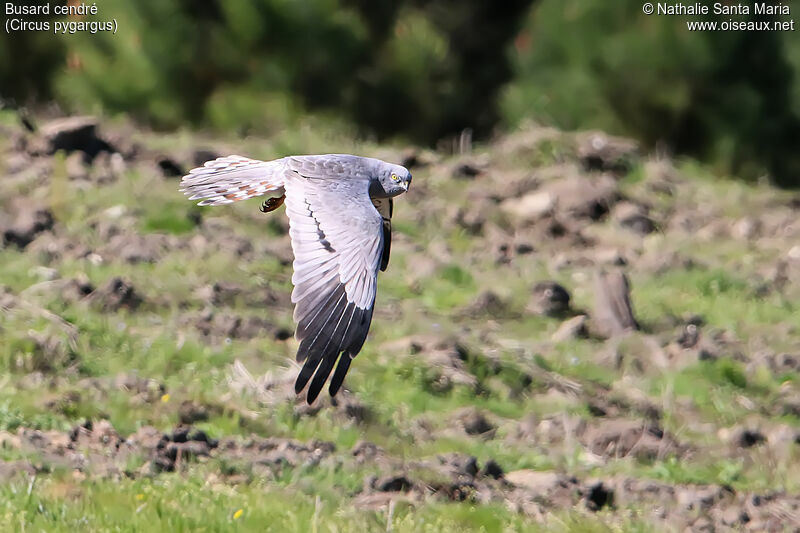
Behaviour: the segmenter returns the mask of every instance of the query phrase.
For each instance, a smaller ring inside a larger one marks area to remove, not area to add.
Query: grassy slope
[[[346,385],[376,414],[367,425],[345,424],[325,416],[298,417],[290,407],[269,407],[252,395],[232,393],[227,377],[236,358],[256,377],[287,365],[295,344],[267,337],[208,343],[195,329],[181,325],[183,315],[200,312],[204,304],[192,295],[197,287],[220,280],[237,283],[247,291],[290,291],[290,269],[268,254],[244,263],[212,246],[199,257],[186,250],[173,250],[154,263],[127,264],[111,260],[95,265],[82,258],[49,263],[62,279],[84,274],[98,287],[115,274],[129,279],[148,301],[140,311],[104,313],[82,304],[68,304],[39,284],[38,256],[10,248],[0,250],[0,284],[65,318],[79,329],[73,356],[55,364],[44,380],[25,379],[32,369],[28,330],[53,331],[52,323],[28,311],[4,315],[0,339],[0,429],[13,431],[20,427],[66,430],[84,419],[107,418],[123,436],[146,424],[167,431],[177,423],[178,406],[184,399],[222,407],[199,426],[214,437],[254,434],[330,441],[345,452],[360,439],[371,440],[395,456],[416,458],[454,451],[473,454],[482,462],[492,457],[507,471],[523,468],[563,471],[583,477],[622,474],[679,483],[729,484],[740,490],[800,490],[796,454],[778,460],[757,450],[736,458],[712,452],[724,444],[717,432],[751,416],[762,416],[781,389],[797,387],[797,376],[745,371],[744,363],[727,358],[664,371],[637,372],[604,364],[594,356],[608,347],[599,340],[548,341],[559,322],[534,316],[495,319],[454,317],[486,287],[492,287],[516,309],[524,307],[531,286],[541,278],[556,278],[572,289],[578,307],[591,308],[591,286],[580,266],[554,271],[545,252],[519,256],[511,266],[498,267],[487,249],[488,243],[442,221],[448,205],[470,205],[464,188],[435,166],[415,171],[415,185],[423,184],[428,196],[449,199],[422,218],[412,196],[396,201],[396,239],[389,271],[381,276],[376,317],[369,341],[353,366]],[[20,530],[207,531],[272,527],[281,531],[333,531],[384,530],[386,511],[360,510],[349,504],[370,469],[354,467],[327,471],[299,468],[274,481],[254,477],[247,483],[232,486],[215,480],[211,464],[201,464],[184,473],[120,480],[88,479],[63,471],[13,481],[0,489],[0,527]],[[754,351],[764,341],[778,350],[798,339],[798,314],[790,294],[754,295],[753,274],[784,251],[781,240],[758,248],[729,237],[698,242],[697,235],[659,233],[643,238],[621,233],[608,221],[592,225],[591,234],[622,249],[676,251],[710,267],[690,269],[673,268],[660,275],[633,269],[630,273],[637,316],[654,335],[672,330],[664,318],[701,314],[709,326],[731,331]],[[582,399],[546,398],[546,383],[536,381],[521,393],[515,382],[517,372],[540,372],[543,367],[588,389],[617,383],[639,391],[664,410],[663,425],[682,440],[707,450],[679,460],[670,457],[648,462],[625,457],[597,463],[579,444],[549,448],[504,438],[531,412],[543,417],[565,413],[592,418]],[[107,208],[123,205],[139,233],[170,233],[186,239],[204,231],[191,223],[193,213],[221,220],[229,232],[248,240],[279,239],[280,229],[258,212],[256,201],[215,210],[194,207],[177,192],[176,181],[133,168],[112,184],[78,190],[67,180],[64,160],[56,158],[50,188],[5,190],[0,205],[12,197],[30,195],[51,206],[61,233],[95,248],[104,244],[91,224],[108,217]],[[392,517],[396,531],[519,530],[648,530],[635,509],[590,516],[578,509],[556,512],[544,527],[500,506],[431,502],[413,506],[398,504]],[[485,349],[505,363],[501,375],[481,377],[483,394],[458,386],[443,394],[431,388],[430,369],[421,358],[395,357],[385,344],[411,334],[455,334],[474,350]],[[766,205],[779,194],[765,188],[715,180],[688,163],[681,170],[693,183],[676,197],[650,196],[638,167],[622,184],[623,194],[647,198],[658,209],[670,209],[682,202],[711,203],[720,216],[736,218]],[[270,141],[235,141],[233,151],[267,159],[290,152],[331,151],[385,155],[378,148],[305,131]],[[463,406],[478,406],[499,421],[497,439],[450,436],[444,430],[433,440],[415,442],[411,429],[421,419],[441,430]],[[168,394],[153,402],[132,401],[130,393],[116,388],[86,390],[80,383],[86,377],[102,378],[130,372],[162,382]],[[185,134],[165,137],[143,136],[136,140],[152,148],[173,152],[210,142]],[[418,274],[419,262],[433,242],[447,249],[447,256],[428,273]],[[264,314],[258,307],[238,299],[228,307],[243,316]],[[270,308],[268,320],[290,327],[292,310]],[[502,163],[503,171],[527,168],[530,153]],[[64,408],[51,407],[70,390],[79,395]],[[0,459],[19,459],[14,449],[0,449]],[[637,354],[636,336],[621,348]],[[786,415],[777,421],[795,427],[800,421]],[[535,156],[548,161],[552,149]],[[696,430],[702,423],[713,429],[707,433]],[[489,330],[488,345],[480,336]]]

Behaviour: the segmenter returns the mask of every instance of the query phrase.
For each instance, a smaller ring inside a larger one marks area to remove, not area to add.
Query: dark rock
[[[698,361],[715,361],[718,357],[716,354],[707,348],[701,348],[698,352]]]
[[[787,373],[791,373],[800,371],[800,355],[785,353],[779,353],[768,359],[770,368],[775,374]]]
[[[757,429],[747,428],[740,428],[732,435],[732,442],[737,446],[743,448],[749,448],[757,445],[766,442],[766,436]]]
[[[24,248],[33,241],[39,233],[52,229],[54,222],[53,214],[48,208],[32,208],[30,209],[23,209],[18,215],[16,219],[11,226],[3,232],[3,242],[7,245],[14,245],[20,248]]]
[[[175,467],[175,462],[174,458],[170,459],[166,454],[158,454],[153,460],[151,464],[155,472],[173,472]]]
[[[177,162],[173,159],[165,156],[158,159],[157,164],[162,173],[166,177],[180,177],[186,174],[185,169]]]
[[[375,480],[374,485],[375,490],[383,492],[405,492],[412,488],[413,484],[408,478],[402,475],[389,475]]]
[[[116,311],[123,308],[131,310],[135,310],[143,301],[130,282],[118,277],[114,277],[107,282],[103,287],[99,288],[90,294],[87,298],[94,304],[100,306],[103,310],[110,311]]]
[[[209,448],[213,449],[218,447],[219,441],[215,439],[210,438],[204,431],[199,429],[193,428],[189,433],[187,439],[188,442],[196,442],[206,444]]]
[[[475,457],[470,457],[466,462],[463,467],[463,472],[468,475],[473,477],[477,475],[479,471],[477,460]]]
[[[458,480],[465,476],[468,478],[473,478],[478,474],[479,470],[478,462],[476,457],[464,454],[456,453],[439,455],[437,458],[439,464],[432,467],[446,473],[451,477]]]
[[[221,156],[218,153],[211,150],[203,149],[199,149],[194,151],[192,161],[195,166],[202,166],[205,162],[214,160]]]
[[[474,178],[482,173],[481,169],[474,165],[469,163],[462,163],[457,166],[453,171],[452,176],[455,178],[463,178],[470,179]]]
[[[283,341],[290,339],[294,336],[294,332],[291,329],[283,327],[277,327],[274,333],[274,337],[276,340]]]
[[[619,224],[624,228],[628,229],[640,235],[646,235],[654,232],[657,228],[656,223],[651,218],[646,215],[638,213],[634,213],[619,220]]]
[[[78,116],[53,120],[43,125],[39,130],[40,139],[39,144],[47,153],[52,154],[59,150],[70,152],[75,151],[83,151],[90,160],[101,152],[112,152],[117,151],[108,142],[98,136],[97,131],[98,122],[94,117]]]
[[[533,245],[529,243],[520,243],[516,245],[516,253],[520,255],[524,255],[535,252],[535,249]]]
[[[553,281],[543,281],[538,283],[534,286],[532,296],[528,306],[528,310],[536,314],[558,317],[567,314],[570,309],[570,294],[564,287]]]
[[[545,232],[547,236],[554,238],[560,238],[565,236],[568,234],[568,230],[564,224],[555,219],[551,219],[548,223]]]
[[[172,433],[169,437],[170,441],[176,443],[182,443],[188,441],[189,434],[192,429],[190,425],[180,425],[173,429]]]
[[[587,401],[587,407],[591,416],[596,417],[605,417],[608,413],[605,406],[601,405],[601,404],[591,400]]]
[[[156,454],[151,464],[153,469],[157,472],[173,472],[178,464],[183,461],[189,461],[199,457],[209,457],[212,448],[216,446],[216,441],[212,444],[204,433],[199,431],[202,435],[190,435],[191,428],[187,426],[179,426],[168,439],[161,439],[156,449]]]
[[[468,409],[458,417],[459,422],[462,426],[465,432],[470,435],[480,435],[485,434],[495,429],[494,425],[490,423],[482,413],[476,409]]]
[[[489,459],[479,473],[482,475],[496,479],[502,478],[504,474],[502,467],[496,462],[492,459]]]
[[[161,452],[161,454],[173,460],[177,457],[179,453],[183,453],[188,456],[192,456],[209,455],[211,449],[217,448],[219,443],[216,439],[211,439],[204,431],[194,428],[189,425],[182,424],[175,427],[172,433],[160,441],[157,447]]]
[[[420,166],[420,161],[419,152],[414,149],[408,149],[410,150],[405,150],[400,159],[400,164],[408,169],[412,169],[416,167]]]
[[[621,227],[632,231],[643,236],[656,231],[657,225],[648,214],[648,208],[644,205],[627,201],[618,203],[614,208],[613,213],[613,218]]]
[[[593,511],[598,511],[605,507],[613,507],[614,501],[614,489],[606,486],[601,480],[589,486],[585,495],[586,507]]]

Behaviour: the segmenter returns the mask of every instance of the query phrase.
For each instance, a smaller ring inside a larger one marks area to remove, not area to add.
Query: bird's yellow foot
[[[264,202],[260,208],[261,213],[267,213],[273,211],[278,208],[283,204],[285,199],[285,195],[281,195],[283,196],[270,198]]]

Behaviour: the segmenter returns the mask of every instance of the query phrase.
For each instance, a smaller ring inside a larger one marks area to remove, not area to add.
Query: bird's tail
[[[223,205],[246,199],[265,195],[278,196],[284,195],[284,175],[286,164],[284,159],[269,161],[256,160],[236,155],[230,155],[206,162],[202,167],[195,168],[182,178],[180,190],[192,200],[201,200],[198,205]]]

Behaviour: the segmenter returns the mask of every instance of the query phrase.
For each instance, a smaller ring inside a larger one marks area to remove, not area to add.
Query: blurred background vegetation
[[[782,186],[800,186],[800,78],[800,39],[797,32],[688,32],[684,17],[644,16],[640,1],[562,0],[509,0],[502,2],[470,0],[214,0],[200,3],[187,0],[141,0],[102,3],[96,20],[118,19],[119,32],[55,36],[52,32],[0,34],[0,95],[7,104],[35,106],[55,101],[65,112],[124,113],[154,128],[207,127],[237,133],[266,135],[291,127],[309,114],[372,138],[399,137],[429,146],[469,129],[479,140],[529,119],[567,129],[596,128],[637,138],[646,146],[701,158],[719,172],[750,180],[766,176]]]

